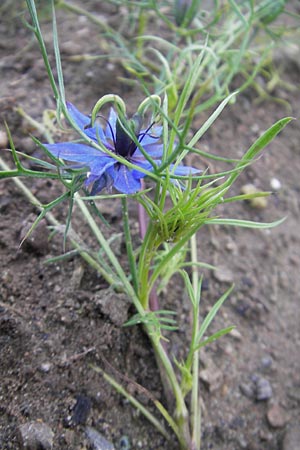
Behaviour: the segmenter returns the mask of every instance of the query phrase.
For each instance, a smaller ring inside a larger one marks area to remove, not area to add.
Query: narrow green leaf
[[[55,98],[58,102],[59,96],[59,92],[55,80],[51,67],[43,37],[41,31],[40,27],[37,13],[34,0],[26,0],[27,7],[29,11],[30,16],[33,23],[33,30],[38,41],[44,62],[49,79]]]
[[[99,209],[94,200],[91,199],[88,203],[92,211],[103,223],[107,228],[111,228],[111,224],[107,221]],[[86,193],[87,195],[87,191],[85,191]],[[83,198],[82,196],[81,198]]]
[[[194,350],[196,351],[200,349],[202,347],[213,342],[221,337],[226,334],[230,333],[235,327],[236,326],[231,326],[220,330],[204,340],[198,344]]]
[[[65,199],[69,197],[69,193],[68,192],[63,194],[48,204],[43,206],[41,204],[41,208],[43,208],[40,213],[36,218],[32,225],[23,238],[19,246],[21,247],[24,242],[31,234],[41,221],[49,212],[52,209],[57,205],[64,201]]]
[[[23,172],[24,170],[24,169],[19,159],[18,155],[16,151],[10,130],[6,122],[5,121],[5,126],[9,142],[13,157],[16,167],[18,171]]]
[[[56,16],[55,11],[54,2],[55,1],[51,0],[52,6],[53,28],[53,41],[57,72],[58,82],[59,87],[60,99],[64,104],[65,102],[65,93],[63,75],[62,67],[61,62],[59,46],[58,41],[58,34],[56,20]],[[60,117],[60,114],[58,114],[58,117]]]
[[[261,229],[273,228],[283,223],[286,219],[285,217],[281,219],[273,222],[268,223],[249,221],[248,220],[230,219],[217,218],[207,219],[206,224],[213,225],[222,225],[235,226],[248,228]]]
[[[196,307],[198,302],[197,301],[193,287],[193,286],[189,277],[188,273],[184,270],[180,270],[179,272],[183,278],[184,280],[185,286],[187,290],[189,298],[194,308]]]
[[[78,249],[73,249],[75,250],[71,250],[61,255],[49,258],[44,261],[45,264],[54,263],[64,261],[74,257],[75,256],[76,256],[80,253]]]
[[[226,197],[223,201],[223,204],[232,202],[239,201],[249,200],[261,197],[267,197],[271,195],[273,193],[271,192],[256,192],[252,194],[243,194],[227,198]]]
[[[226,183],[228,186],[232,185],[239,175],[243,168],[244,164],[251,161],[272,141],[285,127],[293,118],[292,117],[288,117],[279,120],[260,136],[248,150],[235,168],[240,169],[240,171],[233,172],[229,177]]]
[[[244,16],[241,11],[241,10],[234,0],[229,0],[229,4],[230,3],[232,8],[241,21],[244,27],[247,28],[248,26],[248,24]]]
[[[178,329],[178,326],[172,326],[176,324],[176,320],[163,316],[170,315],[174,315],[178,314],[174,311],[164,310],[160,310],[156,311],[151,311],[146,313],[142,315],[140,314],[136,314],[123,324],[124,328],[125,327],[141,324],[150,325],[163,329],[172,330]]]
[[[212,125],[222,112],[226,106],[235,95],[239,92],[235,91],[224,99],[221,103],[206,121],[203,125],[193,137],[188,144],[188,147],[194,147],[194,146],[205,133]]]
[[[225,301],[228,297],[232,291],[234,287],[234,285],[232,285],[220,298],[213,306],[205,318],[201,325],[195,341],[196,342],[196,346],[199,346],[202,338],[208,327]]]

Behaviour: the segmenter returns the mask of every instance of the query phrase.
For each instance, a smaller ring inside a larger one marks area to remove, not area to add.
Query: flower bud
[[[258,12],[258,16],[260,16],[260,21],[265,25],[267,25],[275,21],[280,14],[284,11],[285,5],[287,0],[265,0],[259,5]]]

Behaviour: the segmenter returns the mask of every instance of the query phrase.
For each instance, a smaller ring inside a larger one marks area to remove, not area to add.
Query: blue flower
[[[44,145],[52,155],[63,160],[73,162],[89,169],[86,176],[85,187],[91,187],[91,195],[95,195],[105,188],[110,191],[113,187],[121,193],[130,194],[138,192],[141,188],[141,179],[147,175],[136,169],[132,169],[118,161],[113,157],[85,143],[73,142],[63,142]],[[120,123],[116,112],[111,108],[105,129],[97,123],[92,126],[90,117],[83,114],[71,103],[67,103],[67,108],[72,119],[91,141],[100,142],[110,151],[139,167],[150,172],[153,171],[153,167],[130,137],[124,130]],[[140,118],[136,115],[130,121],[134,124],[135,134],[138,141],[150,158],[159,166],[163,152],[163,146],[159,141],[161,133],[161,127],[154,127],[150,134],[150,129],[140,130]],[[185,176],[199,172],[193,168],[180,165],[173,170],[174,175]]]

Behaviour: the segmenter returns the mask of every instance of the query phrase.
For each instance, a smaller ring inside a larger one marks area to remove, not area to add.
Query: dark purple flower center
[[[136,142],[132,139],[124,126],[117,117],[115,131],[110,123],[110,122],[103,117],[98,116],[105,120],[110,130],[113,142],[114,150],[116,154],[123,157],[127,159],[131,158],[135,152],[137,148]],[[139,143],[141,143],[143,139],[148,133],[154,124],[153,122],[146,130],[144,130],[140,133],[142,122],[142,118],[139,114],[135,114],[129,121],[128,119],[128,125],[131,129]],[[84,127],[87,128],[91,125]]]
[[[117,154],[125,158],[129,158],[133,156],[133,155],[136,150],[137,146],[136,144],[129,135],[124,129],[119,120],[117,118],[116,127],[116,135],[114,138],[115,142],[114,143],[115,149]],[[138,124],[134,127],[133,131],[137,139],[139,139],[140,123],[134,122],[133,123],[134,125]]]

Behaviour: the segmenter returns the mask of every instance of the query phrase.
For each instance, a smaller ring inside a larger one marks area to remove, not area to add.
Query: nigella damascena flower
[[[141,179],[147,175],[137,169],[130,168],[113,157],[85,143],[73,142],[63,142],[44,145],[52,155],[63,160],[78,163],[83,167],[88,167],[85,183],[87,187],[92,186],[90,195],[95,195],[105,188],[109,190],[113,187],[121,193],[130,194],[138,192],[141,188]],[[105,128],[96,123],[92,127],[90,117],[83,114],[71,103],[67,103],[68,110],[73,120],[89,139],[96,143],[100,141],[107,149],[119,156],[123,157],[131,163],[149,172],[153,171],[153,167],[130,137],[121,126],[115,111],[112,107]],[[135,134],[139,143],[156,165],[160,165],[163,152],[163,145],[159,142],[161,133],[161,127],[150,127],[150,129],[140,130],[139,117],[135,116],[131,120],[135,125]],[[179,165],[173,171],[174,175],[185,176],[199,172],[193,168]]]

